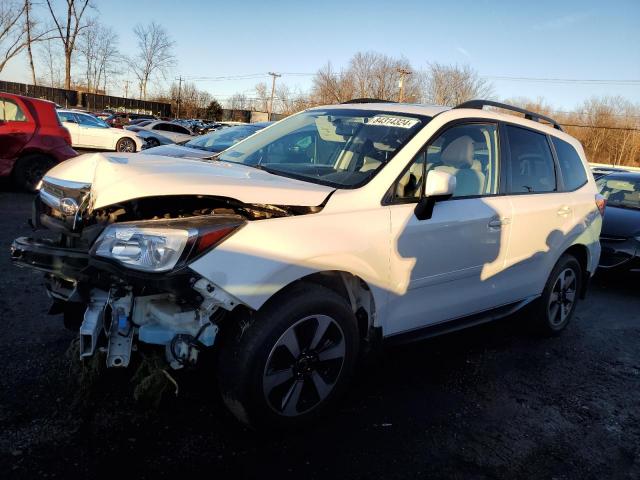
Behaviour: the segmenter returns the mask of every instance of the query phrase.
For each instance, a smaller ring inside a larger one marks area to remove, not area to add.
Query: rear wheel
[[[533,319],[540,332],[547,335],[557,335],[567,326],[574,314],[581,288],[582,276],[582,267],[575,257],[569,254],[565,254],[559,260],[550,275],[541,297],[533,307]]]
[[[136,146],[135,142],[131,138],[125,137],[119,140],[116,145],[116,151],[119,152],[135,152],[136,150]]]
[[[42,154],[29,154],[22,157],[17,161],[13,171],[13,178],[14,182],[18,187],[30,192],[36,191],[38,184],[43,177],[56,163],[52,158]]]
[[[315,418],[334,404],[346,386],[355,366],[358,347],[358,338],[355,318],[348,303],[334,292],[321,286],[300,284],[258,313],[249,323],[239,327],[222,348],[218,376],[225,404],[238,419],[253,427],[267,426],[285,428],[298,427]]]

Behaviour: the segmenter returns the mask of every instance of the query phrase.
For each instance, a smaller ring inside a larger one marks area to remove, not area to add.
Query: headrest
[[[473,140],[468,136],[462,136],[451,142],[444,150],[441,155],[441,161],[446,165],[458,168],[470,168],[473,163]]]

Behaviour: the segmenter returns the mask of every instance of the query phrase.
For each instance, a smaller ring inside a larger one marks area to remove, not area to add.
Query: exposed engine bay
[[[11,254],[15,264],[44,272],[47,291],[53,302],[50,313],[64,313],[66,325],[79,325],[81,358],[91,357],[99,348],[107,350],[107,367],[128,367],[136,341],[163,347],[167,361],[173,369],[195,364],[201,350],[214,345],[221,320],[238,305],[239,301],[190,269],[187,265],[249,222],[318,212],[322,207],[247,204],[230,198],[198,195],[172,195],[134,199],[96,209],[92,208],[90,186],[45,179],[35,200],[31,222],[36,238],[18,238],[13,242]]]

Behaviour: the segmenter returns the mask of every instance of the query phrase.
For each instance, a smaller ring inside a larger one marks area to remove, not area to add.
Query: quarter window
[[[398,181],[394,189],[396,200],[403,201],[419,199],[422,191],[423,180],[430,171],[442,171],[453,175],[456,179],[456,188],[453,197],[464,197],[498,194],[499,182],[499,165],[498,132],[496,124],[465,124],[453,127],[447,130],[432,141],[418,154],[409,167]]]
[[[552,140],[556,153],[561,172],[565,190],[572,191],[577,189],[587,183],[587,176],[581,158],[573,146],[567,142],[552,136]]]
[[[510,193],[524,193],[551,192],[556,190],[556,180],[554,162],[546,135],[521,128],[508,125],[506,127],[510,152],[510,166],[509,170],[510,186]]]
[[[27,119],[19,105],[13,101],[9,99],[0,99],[0,119],[5,121],[9,121],[26,122]]]

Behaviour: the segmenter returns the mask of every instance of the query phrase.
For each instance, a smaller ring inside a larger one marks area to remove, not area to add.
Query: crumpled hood
[[[45,179],[56,179],[91,184],[91,203],[93,208],[99,208],[132,199],[146,197],[174,195],[205,195],[227,197],[246,203],[299,206],[319,206],[334,189],[329,187],[275,175],[247,166],[225,162],[175,158],[137,153],[95,153],[82,155],[63,162],[47,172]]]

